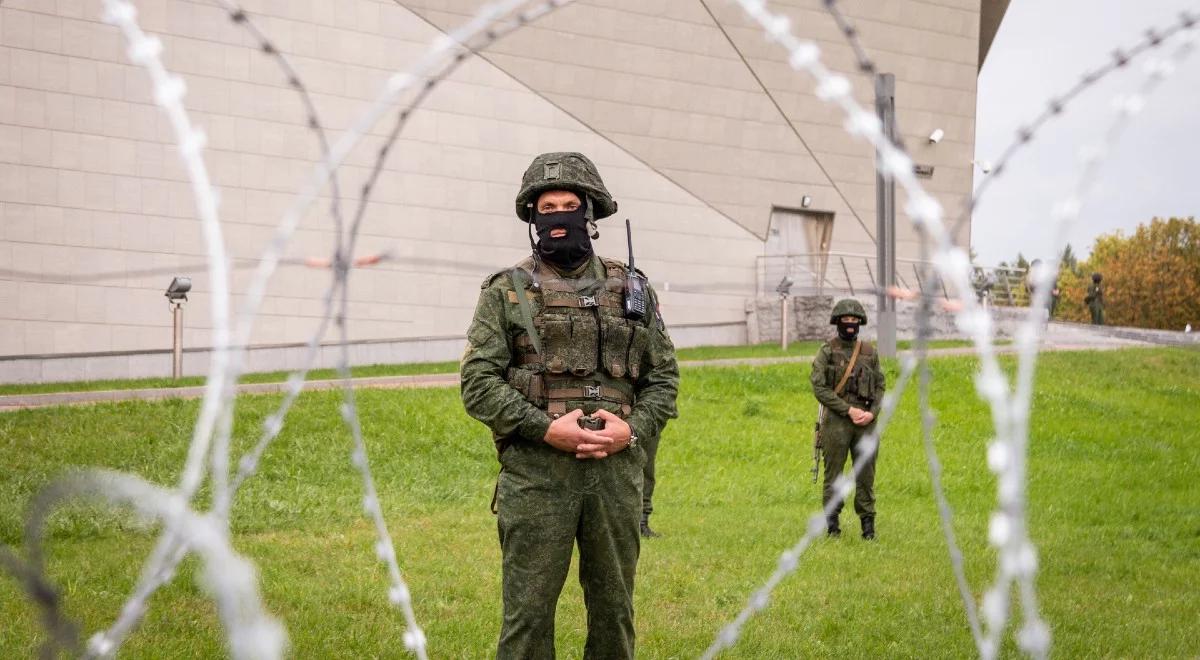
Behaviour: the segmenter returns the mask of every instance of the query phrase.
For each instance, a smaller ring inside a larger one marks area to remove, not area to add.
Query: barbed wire
[[[934,296],[928,291],[922,291],[916,318],[917,329],[914,350],[918,365],[918,406],[921,413],[921,435],[932,487],[952,570],[967,619],[968,626],[977,651],[983,647],[984,639],[975,600],[965,573],[964,558],[955,534],[952,509],[941,480],[942,468],[933,439],[933,432],[936,420],[930,393],[931,377],[928,356],[929,342],[932,331],[931,319]],[[921,256],[923,261],[928,257],[929,238],[922,231],[920,243]],[[922,263],[922,269],[927,273],[932,268],[926,263]]]
[[[311,182],[284,218],[258,264],[248,298],[238,318],[238,340],[229,356],[227,317],[214,315],[227,341],[214,347],[215,358],[231,369],[210,370],[208,393],[216,389],[217,397],[207,397],[184,470],[183,497],[190,499],[208,453],[212,464],[215,518],[228,532],[228,514],[233,494],[227,474],[233,400],[224,394],[232,389],[264,287],[300,217],[320,188],[336,177],[336,168],[373,123],[369,116],[379,113],[429,69],[439,54],[459,47],[451,66],[427,80],[424,87],[401,117],[390,141],[379,154],[373,181],[410,110],[472,50],[486,46],[502,35],[487,26],[528,2],[512,0],[486,5],[466,26],[438,40],[412,74],[396,74],[369,112],[330,150],[300,78],[264,34],[251,27],[263,51],[276,57],[289,75],[289,84],[301,92],[309,112],[309,124],[322,139],[322,160]],[[349,256],[371,188],[364,187],[362,201],[350,234],[351,242],[343,250],[340,214],[334,201],[337,242],[333,262],[334,280],[330,286],[323,323],[308,346],[311,355],[331,316],[332,293],[339,289],[342,295],[338,314],[342,351],[339,367],[345,386],[343,416],[354,438],[352,461],[364,480],[364,508],[376,525],[378,558],[387,566],[392,585],[387,595],[390,602],[404,611],[407,624],[404,644],[420,658],[425,658],[425,636],[414,620],[409,591],[400,574],[393,544],[380,510],[349,382],[348,340],[345,311],[348,297]],[[145,609],[145,600],[159,586],[168,581],[188,548],[171,524],[145,566],[137,588],[114,627],[91,638],[88,655],[105,656],[114,653]],[[129,2],[107,1],[108,19],[119,26],[130,43],[135,62],[150,67],[157,97],[180,113],[186,126],[186,115],[179,100],[184,90],[182,80],[159,74],[161,42],[142,33],[136,22],[136,10]],[[216,210],[215,197],[199,154],[203,144],[202,134],[183,130],[184,153],[190,168],[205,185],[202,196],[207,209]],[[571,0],[549,0],[517,16],[517,26],[537,18]],[[280,431],[287,408],[268,418],[264,437],[267,443]],[[289,408],[302,386],[305,374],[299,371],[291,376],[285,406]],[[245,12],[230,3],[222,3],[235,23],[252,26]],[[260,453],[241,463],[237,486],[251,473]],[[228,292],[214,287],[213,296],[227,301]],[[223,254],[210,258],[209,265],[224,264]],[[469,40],[480,33],[487,35],[482,43],[471,44]],[[211,413],[213,399],[219,402],[219,412]],[[166,78],[171,85],[160,88],[160,78]],[[265,450],[265,441],[255,447]]]
[[[1043,314],[1049,302],[1049,291],[1057,274],[1070,227],[1078,217],[1084,200],[1094,187],[1102,164],[1134,116],[1140,113],[1149,97],[1194,50],[1194,36],[1188,35],[1168,60],[1151,60],[1145,65],[1146,79],[1136,92],[1113,99],[1117,115],[1098,143],[1082,151],[1083,169],[1071,194],[1060,202],[1053,215],[1050,265],[1034,270],[1034,294],[1026,320],[1018,337],[1018,367],[1012,407],[1016,429],[1007,452],[1002,449],[1004,445],[994,444],[988,448],[989,467],[1000,476],[999,505],[989,528],[989,539],[1001,554],[995,581],[984,597],[984,613],[989,629],[986,648],[998,647],[1004,620],[996,611],[998,601],[1007,600],[1010,586],[1016,580],[1026,621],[1017,638],[1020,647],[1036,647],[1050,637],[1046,624],[1029,612],[1037,612],[1037,593],[1034,581],[1037,560],[1024,517],[1015,514],[1018,507],[1023,507],[1026,498],[1028,447],[1034,378],[1040,339],[1044,331]],[[1004,469],[1008,461],[1012,463],[1010,472]]]
[[[1070,103],[1111,74],[1124,68],[1133,60],[1160,47],[1175,35],[1193,29],[1200,20],[1200,16],[1184,11],[1179,14],[1177,21],[1160,28],[1151,27],[1144,30],[1145,38],[1126,50],[1115,49],[1106,63],[1084,73],[1076,83],[1063,93],[1052,97],[1041,112],[1030,122],[1017,129],[1014,140],[1008,144],[977,187],[964,207],[951,231],[956,237],[969,222],[986,192],[990,189],[992,182],[1003,173],[1014,156],[1034,141],[1043,126],[1054,118],[1061,115]]]
[[[268,444],[278,435],[332,319],[339,328],[338,368],[343,384],[342,416],[354,440],[350,459],[364,481],[363,508],[375,524],[377,554],[389,571],[389,600],[406,613],[405,647],[424,659],[425,638],[412,613],[411,596],[399,570],[392,539],[380,509],[349,376],[348,307],[350,260],[371,193],[406,120],[436,86],[469,55],[534,19],[572,1],[550,0],[511,17],[529,2],[510,0],[486,5],[466,25],[436,42],[408,74],[394,74],[370,108],[333,145],[328,142],[305,88],[284,57],[233,2],[214,0],[258,39],[260,49],[277,59],[305,101],[309,124],[322,141],[321,159],[285,214],[256,268],[248,295],[230,331],[227,276],[232,267],[223,254],[216,198],[202,161],[203,133],[192,127],[182,106],[183,81],[167,72],[158,58],[162,43],[140,31],[132,4],[123,0],[104,0],[108,19],[119,27],[129,42],[131,59],[149,69],[157,102],[167,110],[179,140],[209,244],[208,270],[223,287],[213,286],[214,310],[223,303],[225,315],[214,313],[214,337],[218,334],[204,400],[177,491],[167,491],[123,474],[96,472],[52,485],[41,493],[35,511],[47,511],[66,496],[85,495],[131,504],[143,514],[163,519],[167,528],[141,576],[168,580],[183,553],[194,549],[211,562],[228,563],[242,580],[215,595],[236,657],[278,657],[285,645],[282,629],[262,611],[252,567],[228,547],[228,514],[241,484],[253,474]],[[1024,492],[1030,398],[1039,327],[1034,317],[1048,294],[1043,275],[1019,342],[1022,360],[1012,398],[993,351],[993,319],[970,296],[969,261],[943,225],[941,206],[920,187],[901,145],[887,140],[876,117],[856,105],[847,80],[823,67],[816,44],[793,37],[786,17],[769,12],[762,0],[736,0],[767,32],[769,38],[787,48],[789,65],[814,77],[820,100],[840,106],[847,116],[846,131],[868,140],[877,150],[881,170],[910,193],[906,209],[922,237],[922,252],[934,246],[936,270],[958,290],[964,303],[958,327],[971,336],[982,359],[976,389],[990,404],[998,438],[989,446],[989,464],[998,475],[1000,509],[992,518],[990,534],[1001,553],[998,574],[1019,582],[1026,622],[1017,638],[1019,648],[1039,658],[1049,652],[1049,629],[1036,613],[1036,553],[1026,531]],[[299,221],[328,183],[334,191],[331,210],[336,226],[331,281],[323,300],[326,312],[308,344],[303,368],[292,374],[284,401],[266,420],[258,444],[238,461],[238,472],[230,479],[229,459],[234,387],[267,281],[279,265],[293,265],[281,255]],[[880,438],[914,372],[919,372],[922,431],[951,557],[980,655],[994,658],[1008,617],[1007,592],[998,610],[995,587],[984,597],[983,611],[989,634],[982,638],[962,568],[931,435],[935,421],[928,390],[927,342],[934,287],[922,287],[916,358],[904,361],[895,389],[887,393],[874,431],[863,440],[864,459],[834,483],[834,500],[810,520],[803,538],[781,556],[777,570],[736,619],[722,630],[704,658],[735,644],[746,621],[767,606],[772,590],[797,567],[801,555],[823,531],[824,518],[853,491],[854,476],[873,459]],[[349,153],[393,103],[409,91],[415,92],[377,154],[348,231],[343,232],[336,171]],[[1088,161],[1076,195],[1068,199],[1058,215],[1059,236],[1074,217],[1103,154],[1120,132],[1115,126],[1099,155]],[[46,590],[39,551],[25,564],[5,550],[0,559],[8,571],[24,575],[31,591]],[[203,476],[206,457],[212,471],[215,504],[212,513],[198,514],[187,508]],[[875,71],[853,28],[831,0],[824,3],[853,47],[863,72]],[[105,656],[114,653],[129,630],[116,627],[91,639],[88,654]],[[1153,46],[1196,22],[1186,13],[1174,27],[1147,39]],[[1123,105],[1122,120],[1132,116],[1153,86],[1149,84]],[[118,622],[139,620],[146,600],[127,603]],[[46,514],[36,514],[29,524],[40,529]],[[1003,447],[1012,454],[1001,462],[994,447]],[[927,263],[918,281],[932,281]],[[1150,76],[1155,83],[1166,76],[1161,68]],[[1063,96],[1056,115],[1077,92]]]
[[[25,541],[28,565],[35,575],[44,576],[43,536],[48,516],[61,504],[72,499],[83,498],[128,506],[142,517],[162,522],[166,528],[173,530],[202,561],[204,569],[199,584],[212,595],[224,628],[231,655],[236,658],[271,660],[282,657],[287,647],[287,634],[282,624],[264,610],[255,566],[232,548],[225,520],[211,514],[199,514],[190,508],[189,499],[180,492],[153,485],[134,475],[106,470],[92,469],[54,481],[39,492],[32,503],[25,527]],[[98,633],[88,643],[88,655],[107,656],[116,652],[119,642]]]
[[[228,274],[223,240],[217,208],[217,195],[211,183],[202,155],[206,140],[204,132],[192,125],[182,99],[186,92],[186,85],[182,78],[168,72],[160,59],[162,44],[160,40],[143,32],[137,21],[137,11],[133,4],[124,0],[103,0],[105,20],[118,28],[128,45],[127,54],[134,63],[146,69],[151,79],[155,101],[168,114],[191,183],[208,251],[213,343],[209,375],[198,421],[195,426],[177,491],[185,501],[190,501],[200,485],[217,416],[226,399],[223,392],[230,369],[229,297]],[[179,517],[169,520],[159,541],[144,565],[132,598],[124,606],[116,624],[106,631],[94,635],[88,642],[88,656],[105,656],[116,650],[144,610],[147,586],[154,583],[160,573],[162,563],[171,556],[185,531],[178,528]]]
[[[887,427],[899,403],[901,397],[916,367],[916,360],[911,357],[903,361],[902,368],[894,389],[885,393],[880,413],[873,429],[859,441],[860,459],[854,459],[850,475],[842,474],[833,482],[831,499],[821,511],[812,515],[808,520],[804,534],[797,543],[781,554],[775,570],[763,585],[751,595],[746,605],[732,621],[724,626],[702,656],[702,660],[713,660],[721,651],[733,647],[740,638],[742,629],[750,618],[768,606],[772,592],[781,582],[798,568],[800,558],[814,540],[826,532],[826,519],[840,508],[854,488],[855,480],[863,469],[874,460],[882,434]]]
[[[845,129],[853,135],[866,139],[876,150],[879,168],[885,178],[896,182],[909,194],[905,210],[918,230],[924,233],[935,246],[935,263],[941,275],[961,293],[962,309],[957,315],[957,322],[961,330],[971,336],[980,357],[980,373],[976,380],[976,388],[990,406],[999,437],[1007,439],[1012,431],[1008,406],[1008,387],[1000,369],[993,343],[994,328],[991,316],[979,306],[973,296],[964,295],[971,290],[969,256],[953,243],[942,221],[943,211],[941,205],[925,191],[914,175],[912,160],[884,134],[881,120],[861,107],[853,97],[849,80],[825,67],[820,58],[820,48],[812,41],[800,39],[792,33],[790,20],[786,16],[767,10],[765,0],[735,0],[745,13],[764,29],[769,40],[782,46],[788,52],[788,63],[794,70],[807,72],[813,78],[818,99],[839,107],[847,117]],[[712,654],[736,642],[741,625],[766,604],[759,591],[734,623],[723,629],[710,649]],[[1047,632],[1045,640],[1029,638],[1021,647],[1039,658],[1044,656],[1049,643]],[[1024,508],[1022,502],[1012,514],[1023,523]],[[995,655],[983,648],[980,654],[989,660]],[[804,539],[813,535],[812,523]],[[847,492],[854,487],[849,483]]]
[[[988,537],[1001,551],[998,573],[1019,584],[1026,623],[1016,636],[1019,648],[1037,658],[1045,657],[1049,652],[1050,630],[1038,613],[1034,580],[1036,573],[1036,550],[1027,536],[1024,464],[1028,446],[1029,395],[1020,380],[1010,399],[1006,382],[998,370],[991,341],[991,318],[979,309],[972,298],[964,295],[964,311],[959,314],[959,326],[970,332],[983,361],[976,387],[991,406],[998,437],[992,446],[1009,449],[1020,458],[993,468],[1000,475],[999,498],[1003,510],[993,515]],[[880,120],[865,113],[849,95],[849,83],[820,65],[817,44],[793,37],[787,17],[769,12],[762,0],[738,0],[744,11],[763,26],[770,38],[788,49],[793,68],[807,70],[816,79],[818,98],[839,104],[848,116],[847,129],[868,139],[875,146],[884,176],[899,182],[911,196],[906,209],[926,245],[930,237],[937,242],[938,266],[943,275],[957,280],[959,291],[967,292],[967,261],[942,224],[942,207],[923,191],[911,172],[911,161],[882,134]],[[998,651],[1000,634],[1006,626],[1009,608],[1006,591],[1002,603],[995,588],[984,597],[984,613],[990,629],[983,635],[972,605],[950,519],[948,505],[940,488],[940,470],[935,453],[929,452],[931,473],[939,493],[939,510],[971,630],[981,656],[990,660]],[[767,592],[759,591],[731,626],[724,628],[709,653],[735,643],[740,627],[753,612],[765,606]],[[1021,354],[1037,356],[1035,307],[1018,335]],[[922,396],[923,434],[931,451],[932,414]],[[1032,386],[1032,363],[1028,361],[1021,375]],[[931,296],[926,291],[922,305],[926,315]],[[815,518],[806,537],[820,531]],[[1045,304],[1047,286],[1041,286],[1041,305]],[[843,30],[848,38],[854,39],[853,29]],[[928,378],[922,377],[923,389],[927,390]],[[997,451],[989,447],[990,456]]]

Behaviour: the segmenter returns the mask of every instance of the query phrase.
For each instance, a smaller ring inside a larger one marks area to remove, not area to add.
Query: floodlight
[[[171,302],[187,301],[187,294],[191,288],[191,281],[189,277],[174,277],[166,291],[165,295]]]
[[[801,201],[801,208],[807,208],[811,205],[812,197],[807,195],[803,195]]]

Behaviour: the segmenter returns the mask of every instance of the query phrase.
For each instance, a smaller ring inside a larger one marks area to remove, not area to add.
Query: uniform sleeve
[[[543,440],[551,420],[545,413],[528,402],[506,379],[506,372],[513,359],[506,330],[505,298],[503,288],[499,283],[508,281],[502,278],[481,292],[476,311],[467,335],[467,345],[460,367],[460,392],[467,414],[485,424],[500,437],[516,434],[531,440]]]
[[[813,361],[810,377],[810,381],[815,398],[829,411],[845,417],[849,416],[849,404],[834,393],[834,388],[826,382],[826,372],[830,356],[830,351],[827,346],[822,346]]]
[[[627,421],[635,434],[644,439],[659,435],[669,419],[677,417],[676,401],[679,382],[679,372],[674,347],[659,313],[657,296],[653,289],[648,287],[650,307],[654,313],[647,316],[647,328],[651,336],[643,359],[641,373],[635,384],[636,400]]]
[[[877,350],[872,353],[871,368],[873,371],[872,405],[870,411],[873,415],[877,417],[882,407],[882,402],[886,388],[885,375],[882,369],[881,364]]]

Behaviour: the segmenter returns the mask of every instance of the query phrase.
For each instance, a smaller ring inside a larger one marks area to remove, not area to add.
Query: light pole
[[[165,294],[172,309],[173,319],[173,345],[172,378],[178,380],[182,375],[183,303],[187,301],[187,294],[191,288],[191,280],[187,277],[174,277],[168,287]]]
[[[777,286],[777,291],[780,295],[781,303],[781,347],[782,351],[786,352],[788,345],[788,298],[793,282],[790,278],[785,275]]]

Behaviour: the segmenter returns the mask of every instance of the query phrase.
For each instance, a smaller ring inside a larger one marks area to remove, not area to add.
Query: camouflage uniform
[[[833,392],[845,372],[856,343],[833,337],[822,346],[813,360],[810,381],[814,395],[826,411],[819,437],[824,455],[823,505],[827,505],[833,497],[833,483],[842,474],[848,454],[856,464],[860,461],[860,441],[875,428],[875,420],[866,426],[856,426],[849,417],[849,409],[854,406],[878,416],[885,388],[885,379],[875,347],[864,341],[854,368],[840,395]],[[875,459],[874,455],[860,471],[856,480],[855,511],[862,520],[865,536],[868,529],[874,535],[875,500],[874,489]],[[841,316],[856,316],[865,326],[867,318],[861,304],[851,298],[836,303],[831,318],[831,325]],[[830,517],[830,531],[838,530],[837,519],[842,507],[840,503]]]
[[[552,419],[578,408],[588,415],[602,408],[625,419],[638,438],[654,438],[675,414],[678,373],[673,346],[657,311],[657,299],[651,289],[647,317],[637,322],[624,318],[623,299],[627,268],[619,262],[594,256],[574,273],[561,273],[533,258],[486,278],[468,334],[468,344],[461,366],[461,393],[467,412],[491,428],[502,466],[495,497],[503,562],[503,621],[498,648],[498,658],[553,658],[555,607],[569,568],[574,544],[578,543],[588,631],[584,655],[588,658],[632,658],[634,654],[633,586],[640,545],[639,531],[645,451],[639,443],[603,459],[579,459],[543,441]],[[598,219],[611,214],[616,208],[590,162],[580,154],[539,155],[526,173],[517,206],[518,216],[528,219],[528,207],[542,191],[560,189],[587,195]],[[531,322],[539,337],[543,353],[537,353],[526,329]],[[523,313],[519,291],[523,289],[530,315]]]
[[[1085,301],[1090,311],[1092,324],[1100,325],[1104,325],[1105,321],[1104,316],[1105,308],[1103,288],[1099,274],[1093,274],[1093,283],[1088,286]]]
[[[660,535],[649,528],[649,518],[653,512],[652,500],[656,484],[656,459],[659,441],[659,437],[656,435],[641,443],[647,458],[643,471],[643,482],[641,528],[641,534],[645,537],[656,537]]]

